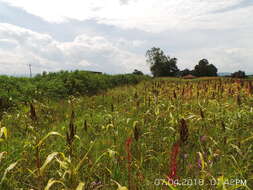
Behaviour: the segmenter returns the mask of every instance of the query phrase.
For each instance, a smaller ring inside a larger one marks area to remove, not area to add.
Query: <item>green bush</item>
[[[34,99],[38,100],[51,99],[59,99],[69,97],[67,96],[93,95],[103,91],[117,86],[124,85],[136,84],[141,81],[149,79],[151,77],[131,74],[117,75],[98,74],[85,71],[77,71],[79,70],[71,72],[67,71],[63,71],[57,72],[39,74],[32,78],[18,77],[0,76],[0,110],[6,110],[7,108],[17,104],[21,102],[29,102]]]

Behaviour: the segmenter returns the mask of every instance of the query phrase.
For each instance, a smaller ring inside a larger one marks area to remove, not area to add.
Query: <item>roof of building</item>
[[[192,79],[196,78],[196,76],[189,74],[184,76],[181,78],[188,79]]]

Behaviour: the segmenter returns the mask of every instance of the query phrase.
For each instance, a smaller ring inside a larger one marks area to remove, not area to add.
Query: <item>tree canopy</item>
[[[209,61],[206,59],[201,59],[198,64],[198,65],[195,66],[193,73],[194,75],[199,77],[206,76],[217,76],[217,72],[218,70],[213,64],[209,64]]]
[[[244,71],[239,70],[239,71],[233,73],[230,75],[234,78],[246,78],[246,75]]]
[[[146,52],[147,61],[150,65],[150,70],[154,77],[171,76],[176,76],[176,75],[179,71],[178,67],[177,66],[177,58],[170,58],[170,57],[165,55],[163,51],[159,48],[154,47],[149,50]]]
[[[181,71],[180,70],[179,76],[183,77],[184,76],[191,74],[192,74],[192,70],[191,72],[190,70],[186,68],[187,69],[185,69]]]
[[[201,59],[198,63],[194,68],[193,70],[185,69],[181,71],[178,69],[177,64],[177,58],[172,58],[169,56],[165,55],[164,51],[162,49],[155,47],[149,49],[146,53],[147,62],[150,66],[151,73],[152,73],[154,77],[172,76],[185,76],[190,74],[194,75],[198,77],[209,76],[217,76],[218,69],[206,59]]]
[[[132,74],[139,75],[144,75],[143,72],[136,69],[135,69]]]

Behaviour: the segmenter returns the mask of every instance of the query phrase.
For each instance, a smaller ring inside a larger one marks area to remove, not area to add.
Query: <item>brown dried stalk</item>
[[[200,114],[202,119],[204,119],[205,118],[203,110],[200,108]]]
[[[74,140],[76,134],[76,130],[77,128],[74,124],[74,122],[75,114],[73,110],[72,111],[70,121],[68,129],[68,131],[66,131],[66,140],[68,145],[70,149],[70,155],[72,155],[72,144]]]
[[[185,144],[187,141],[189,134],[188,128],[185,120],[183,119],[181,119],[180,124],[181,122],[180,129],[180,142],[183,144]]]
[[[88,129],[88,127],[87,120],[85,120],[83,125],[83,129],[84,129],[86,133]]]
[[[237,98],[237,104],[240,106],[242,104],[240,95],[238,93]]]
[[[140,127],[139,129],[138,125],[135,125],[134,130],[134,137],[136,141],[138,141],[140,136]]]
[[[30,118],[34,121],[38,120],[37,119],[37,116],[35,108],[33,104],[31,102],[30,105]]]

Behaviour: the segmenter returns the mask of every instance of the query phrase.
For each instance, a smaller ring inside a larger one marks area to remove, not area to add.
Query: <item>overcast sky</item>
[[[187,68],[192,69],[200,59],[205,58],[218,67],[219,72],[232,72],[240,69],[249,72],[253,72],[253,0],[73,0],[69,1],[47,0],[0,0],[0,74],[9,74],[13,75],[28,74],[28,64],[32,64],[33,73],[39,73],[43,71],[73,70],[77,69],[101,71],[108,73],[127,73],[137,69],[149,74],[149,67],[146,62],[145,55],[146,51],[154,46],[162,48],[167,55],[178,58],[178,67],[182,69]]]

